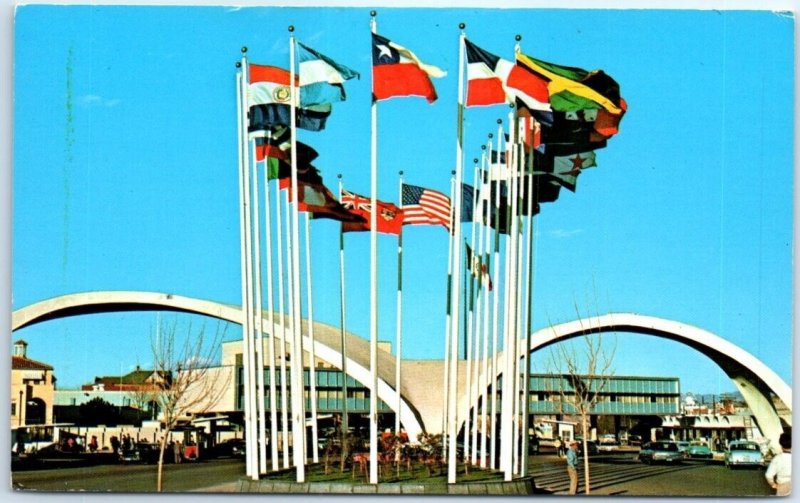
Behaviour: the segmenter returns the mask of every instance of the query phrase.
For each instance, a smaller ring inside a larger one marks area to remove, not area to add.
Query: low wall
[[[521,495],[534,494],[535,485],[532,477],[523,477],[507,482],[503,481],[469,482],[449,484],[395,483],[363,484],[353,484],[337,482],[307,482],[303,483],[268,480],[261,480],[255,481],[248,478],[240,478],[237,484],[237,491],[244,493],[301,494],[442,494],[465,495]]]

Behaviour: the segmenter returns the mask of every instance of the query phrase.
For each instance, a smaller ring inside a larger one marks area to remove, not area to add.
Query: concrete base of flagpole
[[[363,481],[308,481],[301,483],[276,479],[267,475],[256,481],[244,477],[238,480],[236,486],[226,485],[224,492],[286,494],[406,494],[453,495],[527,495],[537,493],[533,477],[521,477],[508,482],[500,480],[489,481],[463,482],[453,484],[441,483],[428,483],[421,481],[368,483]],[[219,492],[209,488],[209,492]]]

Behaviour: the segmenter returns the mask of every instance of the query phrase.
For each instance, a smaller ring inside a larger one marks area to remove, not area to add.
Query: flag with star
[[[536,153],[535,167],[534,175],[542,175],[553,180],[563,187],[575,193],[577,178],[583,169],[597,166],[595,152],[589,151],[565,156],[557,156],[550,154],[546,154],[540,155]]]
[[[424,63],[411,51],[373,32],[372,36],[373,86],[373,99],[377,101],[393,97],[408,96],[420,96],[426,98],[430,104],[438,98],[430,77],[442,77],[447,74],[438,67]]]

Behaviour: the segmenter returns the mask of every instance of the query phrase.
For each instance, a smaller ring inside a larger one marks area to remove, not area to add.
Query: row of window
[[[679,394],[680,390],[679,381],[675,379],[617,378],[612,377],[604,383],[602,391],[606,393],[664,394]],[[567,392],[573,389],[567,378],[556,376],[531,376],[529,389],[533,391],[556,392],[563,390]],[[596,381],[592,383],[591,389],[595,389],[600,382]]]

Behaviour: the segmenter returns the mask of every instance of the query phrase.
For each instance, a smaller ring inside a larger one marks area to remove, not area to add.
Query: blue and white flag
[[[343,83],[347,80],[360,77],[359,73],[345,66],[338,63],[298,42],[298,46],[300,97],[300,106],[305,107],[314,105],[327,104],[340,101],[344,101],[346,97]]]

